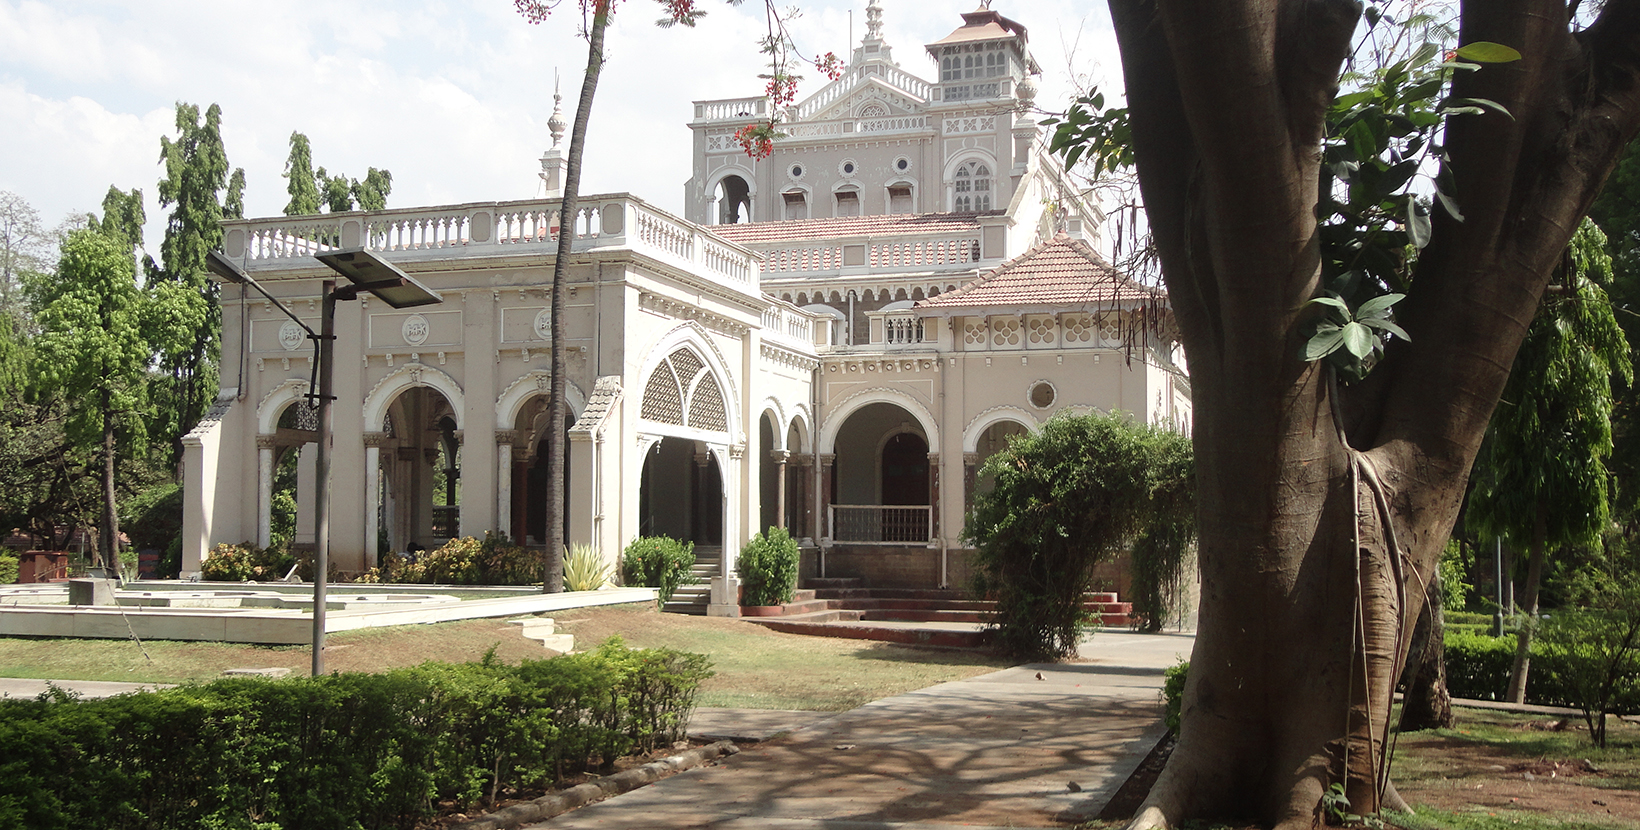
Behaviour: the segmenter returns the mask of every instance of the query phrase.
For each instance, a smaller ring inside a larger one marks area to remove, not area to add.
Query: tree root
[[[1155,806],[1146,806],[1140,810],[1122,830],[1167,830],[1171,826],[1162,810]]]

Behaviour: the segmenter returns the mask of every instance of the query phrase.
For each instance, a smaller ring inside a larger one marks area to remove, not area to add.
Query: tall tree
[[[1488,535],[1530,553],[1520,604],[1527,617],[1517,632],[1517,651],[1508,688],[1509,701],[1524,703],[1544,569],[1549,550],[1576,544],[1597,545],[1609,522],[1607,458],[1611,451],[1612,376],[1617,374],[1627,384],[1633,379],[1628,347],[1600,282],[1609,282],[1612,270],[1605,237],[1592,221],[1585,219],[1569,247],[1558,291],[1545,298],[1516,357],[1500,402],[1493,415],[1488,452],[1477,461],[1477,483],[1466,514]]]
[[[41,226],[38,212],[25,199],[9,191],[0,191],[0,316],[15,310],[22,298],[22,284],[26,276],[38,272],[44,268],[50,237]]]
[[[321,195],[313,167],[310,141],[305,135],[294,130],[289,139],[290,150],[283,175],[287,180],[287,192],[290,198],[283,212],[288,216],[319,214],[321,207]]]
[[[162,267],[150,272],[147,287],[155,300],[148,338],[159,354],[160,368],[166,375],[166,405],[160,413],[160,430],[170,447],[171,462],[180,459],[182,436],[195,425],[216,395],[221,319],[217,284],[209,279],[205,265],[208,252],[221,247],[223,211],[220,193],[228,187],[229,165],[221,135],[221,108],[213,103],[202,117],[196,104],[177,103],[175,116],[177,139],[161,136],[161,159],[167,174],[159,183],[160,206],[171,207],[161,248]],[[234,171],[242,183],[243,170]]]
[[[563,307],[567,300],[566,275],[573,244],[583,155],[591,110],[604,61],[604,38],[618,0],[578,0],[584,19],[589,15],[584,31],[589,50],[566,159],[559,224],[560,229],[551,290],[551,375],[548,414],[550,426],[544,438],[548,462],[545,492],[546,509],[544,591],[562,592],[565,431],[562,426],[568,417]],[[763,41],[764,51],[771,55],[772,68],[768,89],[776,113],[794,98],[798,77],[785,70],[787,56],[793,49],[773,0],[764,1],[770,35]],[[705,14],[693,0],[657,0],[666,12],[656,24],[664,28],[679,25],[693,27]],[[774,132],[773,115],[766,125],[749,125],[736,135],[750,155],[767,157]],[[558,0],[514,0],[515,9],[533,25],[545,22]],[[836,55],[827,54],[816,59],[816,65],[835,78],[839,71]],[[737,5],[744,0],[725,0],[730,5]]]
[[[58,267],[37,318],[41,331],[36,343],[35,373],[44,392],[71,397],[83,403],[70,408],[65,431],[76,444],[101,444],[103,507],[97,562],[117,567],[119,528],[116,491],[117,441],[116,430],[123,431],[126,445],[142,445],[146,426],[140,414],[146,403],[146,370],[151,355],[142,335],[144,301],[135,279],[129,239],[89,227],[70,234],[62,247]]]
[[[1588,28],[1575,29],[1563,0],[1463,0],[1459,42],[1505,44],[1524,58],[1457,78],[1453,92],[1480,113],[1447,124],[1439,195],[1461,213],[1408,211],[1404,234],[1428,237],[1395,318],[1411,339],[1386,343],[1345,323],[1338,334],[1354,356],[1378,360],[1362,381],[1336,377],[1337,365],[1305,353],[1330,309],[1310,303],[1326,289],[1318,218],[1337,169],[1322,166],[1326,118],[1363,9],[1353,0],[1109,0],[1122,56],[1135,159],[1164,277],[1192,369],[1203,591],[1199,630],[1185,694],[1179,744],[1131,828],[1163,828],[1192,817],[1249,817],[1286,830],[1312,827],[1327,787],[1341,781],[1357,813],[1399,803],[1386,772],[1391,695],[1427,582],[1453,523],[1471,464],[1548,279],[1622,148],[1640,128],[1640,1],[1608,0]]]
[[[300,132],[293,132],[290,141],[291,150],[286,165],[287,190],[291,198],[284,211],[286,215],[303,215],[316,214],[327,208],[331,213],[351,211],[356,207],[363,210],[383,210],[392,189],[391,172],[370,167],[364,181],[354,180],[342,174],[333,175],[324,167],[313,168],[311,148],[308,138]]]

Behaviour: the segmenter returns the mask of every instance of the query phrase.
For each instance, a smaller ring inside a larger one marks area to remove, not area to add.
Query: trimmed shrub
[[[7,554],[0,554],[0,584],[11,584],[16,582],[19,576],[20,561],[18,557]]]
[[[621,564],[622,582],[629,586],[653,587],[659,589],[659,601],[663,605],[670,600],[677,587],[689,580],[695,561],[693,542],[683,542],[667,537],[637,537],[625,548]]]
[[[378,675],[348,674],[281,680],[230,678],[204,684],[84,702],[54,691],[33,700],[0,699],[0,826],[40,829],[113,828],[136,830],[183,827],[307,830],[414,827],[440,800],[493,801],[503,790],[546,783],[593,765],[607,769],[620,753],[661,747],[682,737],[700,682],[711,675],[706,657],[664,650],[633,650],[614,639],[590,653],[507,666],[488,662],[457,665],[433,663]]]
[[[1517,642],[1513,634],[1497,637],[1465,631],[1448,629],[1444,637],[1448,689],[1452,697],[1479,700],[1502,700],[1506,694]]]
[[[784,528],[771,527],[764,533],[754,536],[744,545],[736,561],[736,567],[744,592],[742,603],[749,606],[769,606],[785,604],[792,600],[799,568],[799,548]]]

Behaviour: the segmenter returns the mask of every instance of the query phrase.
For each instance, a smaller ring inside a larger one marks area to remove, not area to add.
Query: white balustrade
[[[744,120],[750,118],[763,119],[767,114],[767,98],[758,97],[695,102],[696,110],[695,121],[717,121]]]
[[[882,318],[883,342],[891,346],[904,346],[924,343],[924,324],[922,319],[912,314],[895,314]]]

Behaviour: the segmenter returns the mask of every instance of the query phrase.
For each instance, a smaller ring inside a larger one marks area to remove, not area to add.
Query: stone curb
[[[740,750],[732,741],[722,740],[606,777],[546,795],[528,802],[512,805],[472,821],[450,826],[449,830],[509,830],[528,823],[544,821],[600,799],[624,793],[659,780],[669,774],[703,766],[719,757],[737,754]]]

